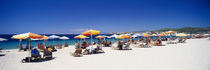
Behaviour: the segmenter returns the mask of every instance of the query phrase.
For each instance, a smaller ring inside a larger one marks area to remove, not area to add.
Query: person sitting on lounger
[[[37,58],[41,58],[40,52],[35,48],[36,49],[31,50],[31,57]]]
[[[81,57],[82,55],[82,48],[77,48],[79,49],[76,49],[74,53],[72,55],[76,57]]]
[[[155,45],[160,46],[162,45],[162,43],[160,39],[157,39]]]
[[[85,39],[82,44],[82,48],[85,49],[87,47],[87,43]]]
[[[81,48],[80,47],[80,42],[79,44],[76,40],[75,45],[75,49]]]
[[[119,50],[122,50],[123,44],[124,43],[120,40],[118,40],[118,44]]]

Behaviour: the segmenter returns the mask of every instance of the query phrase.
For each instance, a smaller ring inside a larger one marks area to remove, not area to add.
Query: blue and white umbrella
[[[0,37],[0,41],[7,41],[9,39],[1,38]]]

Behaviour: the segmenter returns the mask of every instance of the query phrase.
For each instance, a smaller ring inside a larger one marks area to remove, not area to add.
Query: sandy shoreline
[[[60,49],[56,52],[52,55],[56,58],[54,59],[49,61],[34,63],[21,63],[21,59],[22,59],[27,56],[27,52],[17,52],[18,50],[17,49],[7,50],[2,50],[4,51],[0,54],[5,54],[5,56],[0,56],[0,70],[53,70],[104,70],[209,70],[210,64],[210,50],[209,52],[210,46],[210,42],[206,39],[191,39],[186,42],[187,43],[171,44],[166,44],[166,46],[154,46],[151,48],[133,48],[133,50],[122,51],[116,50],[111,50],[111,47],[106,47],[102,49],[106,52],[104,54],[100,54],[86,55],[82,57],[71,57],[69,53],[74,51],[74,50],[73,46],[68,47],[66,48]],[[11,51],[9,52],[5,52],[6,51]]]

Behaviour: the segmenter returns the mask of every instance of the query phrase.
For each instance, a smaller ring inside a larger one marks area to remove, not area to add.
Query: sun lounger
[[[45,59],[49,59],[53,57],[52,54],[53,53],[49,50],[44,50],[43,54],[44,52],[43,58]]]
[[[77,57],[82,57],[83,56],[82,52],[82,48],[78,48],[73,54],[72,52],[72,56]]]
[[[129,44],[124,45],[123,50],[132,50],[132,48],[130,48],[130,43],[127,43]]]
[[[175,40],[167,42],[167,44],[176,44],[180,41],[177,39],[175,39]]]
[[[179,43],[185,43],[186,39],[182,39],[184,40],[179,41]]]
[[[61,44],[57,44],[59,45],[56,45],[57,49],[62,49],[62,45]]]
[[[33,62],[40,61],[42,59],[40,54],[38,50],[36,48],[35,50],[31,50],[31,57],[27,57],[21,61],[24,63],[25,62]]]
[[[92,51],[95,49],[91,46],[87,46],[89,47],[86,47],[85,51],[84,49],[83,55],[86,55],[94,53]]]

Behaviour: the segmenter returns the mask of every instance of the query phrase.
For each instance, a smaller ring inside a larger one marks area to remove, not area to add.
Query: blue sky
[[[29,32],[38,33],[79,33],[85,30],[90,29],[94,29],[99,30],[103,32],[121,32],[132,31],[153,30],[163,28],[168,28],[193,27],[206,27],[210,26],[210,5],[208,4],[208,0],[0,0],[0,25],[1,23],[0,30],[0,34],[21,33]]]

